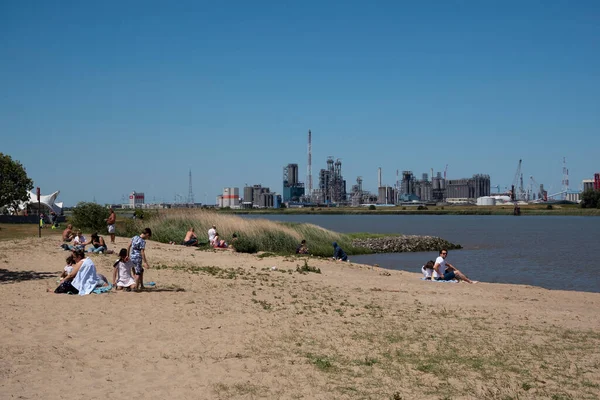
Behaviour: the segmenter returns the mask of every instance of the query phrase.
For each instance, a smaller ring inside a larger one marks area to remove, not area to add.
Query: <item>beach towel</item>
[[[112,284],[109,283],[109,285],[95,288],[92,292],[96,294],[100,294],[109,292],[111,291],[113,287]]]
[[[443,280],[430,280],[423,277],[422,276],[421,280],[433,282],[448,283],[457,283],[460,281],[456,280],[447,280],[449,281]]]

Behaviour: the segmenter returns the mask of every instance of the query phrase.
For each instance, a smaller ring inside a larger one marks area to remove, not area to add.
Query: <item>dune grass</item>
[[[208,243],[208,231],[214,224],[221,238],[230,243],[234,232],[238,237],[235,245],[236,251],[251,253],[263,251],[279,254],[293,254],[301,240],[306,240],[311,255],[323,257],[331,257],[333,253],[332,242],[336,242],[350,255],[372,253],[369,249],[352,246],[352,236],[337,233],[311,224],[278,222],[259,219],[245,219],[235,215],[219,213],[213,211],[188,209],[162,210],[151,218],[144,220],[129,220],[125,225],[125,234],[129,236],[139,234],[143,228],[148,227],[153,231],[152,239],[166,244],[172,241],[179,243],[183,240],[188,229],[193,226],[201,243]]]

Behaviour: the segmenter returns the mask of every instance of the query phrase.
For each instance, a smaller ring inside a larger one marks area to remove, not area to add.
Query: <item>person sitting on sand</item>
[[[308,254],[309,251],[306,244],[306,240],[302,240],[300,244],[297,246],[296,250],[296,254]]]
[[[127,255],[127,249],[124,248],[119,251],[119,258],[113,265],[114,270],[113,273],[113,284],[116,288],[116,290],[123,290],[130,291],[134,289],[136,284],[135,280],[132,275],[132,270],[134,267],[134,265]]]
[[[437,258],[433,267],[434,271],[432,276],[434,280],[442,280],[447,281],[457,279],[455,280],[464,281],[468,283],[477,283],[477,281],[472,281],[468,278],[451,264],[445,261],[448,254],[447,249],[442,249],[439,253],[439,257]]]
[[[196,246],[198,243],[197,235],[195,234],[195,230],[192,226],[187,232],[184,240],[182,244],[185,246]]]
[[[103,238],[104,237],[99,236],[97,232],[96,232],[91,235],[91,239],[87,242],[84,243],[84,247],[90,244],[93,246],[87,251],[90,252],[103,254],[101,253],[106,252],[107,248],[106,244]]]
[[[73,258],[76,264],[73,266],[73,270],[65,278],[61,279],[60,285],[56,288],[54,292],[59,294],[63,293],[85,295],[89,294],[97,287],[100,282],[100,280],[97,274],[95,265],[90,258],[86,258],[83,250],[73,250]]]
[[[77,248],[78,247],[82,247],[84,250],[85,246],[86,239],[81,230],[78,229],[76,233],[76,235],[73,240],[73,246]]]
[[[62,279],[69,275],[72,271],[73,270],[73,266],[75,263],[75,261],[72,255],[71,255],[66,258],[66,264],[60,277]]]
[[[434,271],[433,268],[435,264],[436,263],[432,260],[431,260],[426,263],[426,264],[422,266],[421,270],[424,276],[425,281],[426,280],[431,280]]]
[[[339,245],[335,242],[333,242],[334,253],[333,258],[335,260],[340,261],[348,261],[348,259],[347,255]]]
[[[62,234],[63,242],[70,242],[74,239],[75,235],[73,232],[73,228],[71,224],[68,224],[66,228],[63,232]]]
[[[228,248],[228,246],[224,239],[220,239],[220,237],[219,235],[216,231],[214,239],[212,243],[213,248],[217,248],[221,249],[224,248]]]
[[[213,225],[208,231],[208,235],[209,245],[214,246],[214,241],[215,237],[217,234],[215,225]]]

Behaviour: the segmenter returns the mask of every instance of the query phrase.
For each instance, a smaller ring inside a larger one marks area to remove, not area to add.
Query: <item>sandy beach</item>
[[[58,237],[0,241],[0,300],[3,306],[0,321],[0,397],[4,399],[118,398],[155,399],[522,399],[597,399],[600,388],[600,293],[552,291],[535,287],[480,283],[475,285],[424,282],[417,272],[411,273],[311,258],[306,262],[322,272],[297,272],[306,258],[268,257],[224,251],[204,251],[148,241],[146,252],[151,267],[144,280],[156,282],[156,286],[142,293],[113,292],[101,295],[71,296],[45,292],[55,288],[67,253],[58,247]],[[115,255],[91,255],[99,272],[110,278]],[[129,239],[118,237],[115,252],[128,244]]]

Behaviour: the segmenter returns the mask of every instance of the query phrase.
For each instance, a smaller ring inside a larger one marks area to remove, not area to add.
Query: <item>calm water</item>
[[[422,216],[318,215],[283,215],[253,216],[247,218],[263,218],[272,220],[310,223],[343,233],[357,232],[396,233],[439,236],[451,242],[461,244],[465,249],[450,251],[447,260],[473,279],[488,282],[525,284],[554,289],[600,292],[600,264],[597,259],[600,248],[600,218],[591,217],[527,216]],[[376,264],[386,268],[420,272],[420,266],[430,259],[435,260],[438,252],[421,252],[356,256],[350,257],[355,263]]]

